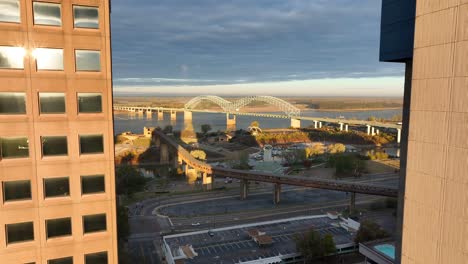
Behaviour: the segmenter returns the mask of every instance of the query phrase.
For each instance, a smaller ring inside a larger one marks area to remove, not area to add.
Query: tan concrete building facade
[[[402,251],[401,262],[405,264],[460,263],[468,263],[468,53],[468,0],[417,0],[416,11],[413,68],[408,146],[405,199],[404,210]]]
[[[109,0],[53,0],[41,1],[19,0],[0,0],[0,228],[0,263],[117,263],[117,253],[112,100]]]

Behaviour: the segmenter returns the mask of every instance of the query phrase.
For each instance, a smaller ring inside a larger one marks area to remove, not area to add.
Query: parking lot
[[[177,250],[180,246],[191,245],[198,256],[185,260],[185,263],[236,263],[281,255],[284,256],[296,253],[296,247],[295,238],[297,234],[301,234],[312,228],[323,234],[332,234],[337,246],[353,242],[353,235],[338,226],[338,221],[332,220],[327,217],[310,216],[292,219],[280,220],[261,223],[217,229],[169,236],[163,238],[173,254],[177,254]],[[273,244],[261,247],[249,237],[247,232],[252,229],[257,229],[265,233],[272,238]]]

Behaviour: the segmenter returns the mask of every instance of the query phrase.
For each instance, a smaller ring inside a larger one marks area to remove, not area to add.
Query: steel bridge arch
[[[234,113],[238,111],[243,107],[244,107],[255,101],[261,101],[277,107],[282,111],[289,117],[300,117],[300,109],[296,107],[290,103],[282,99],[271,96],[249,96],[239,99],[234,102],[231,102],[222,98],[218,96],[205,95],[195,97],[185,104],[185,109],[194,109],[201,101],[206,100],[210,101],[218,105],[225,111],[230,113]]]

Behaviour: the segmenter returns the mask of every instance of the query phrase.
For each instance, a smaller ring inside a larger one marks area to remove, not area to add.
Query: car
[[[191,226],[200,226],[200,223],[198,222],[194,223],[192,223]]]

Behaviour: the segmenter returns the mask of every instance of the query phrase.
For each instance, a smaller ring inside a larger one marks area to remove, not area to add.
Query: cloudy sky
[[[131,93],[198,94],[251,94],[290,95],[359,95],[376,96],[380,95],[401,96],[403,89],[403,65],[378,62],[381,1],[373,0],[163,0],[112,0],[112,38],[114,88],[117,94]]]

